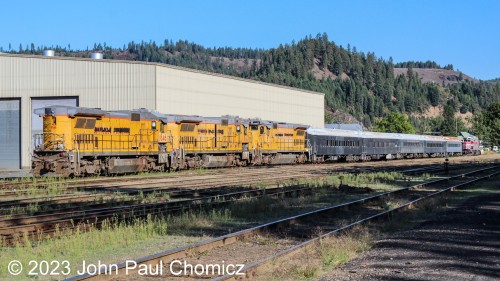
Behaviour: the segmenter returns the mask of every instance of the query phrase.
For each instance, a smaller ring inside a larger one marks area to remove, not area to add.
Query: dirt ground
[[[500,193],[491,193],[493,194],[470,198],[452,210],[438,214],[432,219],[411,230],[398,233],[387,239],[378,241],[373,249],[364,253],[358,258],[336,269],[320,279],[321,281],[334,280],[500,280]]]

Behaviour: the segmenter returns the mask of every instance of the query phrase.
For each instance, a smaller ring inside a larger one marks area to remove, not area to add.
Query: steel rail
[[[182,183],[175,185],[170,185],[166,186],[157,184],[158,187],[139,188],[131,190],[117,189],[119,190],[110,190],[109,192],[102,194],[97,193],[83,194],[76,194],[73,196],[63,195],[52,198],[47,198],[39,197],[40,200],[30,199],[24,198],[0,202],[0,210],[6,210],[13,207],[26,206],[37,203],[39,206],[44,205],[52,206],[59,205],[75,204],[95,201],[101,196],[105,196],[110,200],[114,198],[112,193],[124,193],[128,195],[133,195],[142,193],[147,194],[155,192],[159,192],[167,194],[171,191],[177,191],[182,188],[188,188],[187,184]],[[214,186],[211,188],[230,188],[239,187],[243,188],[249,185],[262,182],[269,186],[278,185],[284,180],[292,181],[304,177],[304,174],[293,174],[291,175],[283,175],[279,176],[273,175],[269,175],[265,177],[246,179],[236,178],[228,180],[227,178],[209,180],[197,185],[188,187],[193,188],[191,191],[194,195],[197,189],[200,190],[207,190],[207,187]],[[306,176],[311,179],[321,177],[323,176],[320,174]]]
[[[182,171],[171,173],[166,173],[143,177],[135,175],[129,176],[107,177],[98,178],[98,177],[70,179],[52,180],[46,180],[38,178],[35,182],[1,182],[0,190],[6,190],[14,188],[18,186],[30,186],[37,185],[42,186],[52,184],[59,184],[61,183],[68,184],[68,187],[76,187],[85,186],[91,184],[95,184],[116,183],[117,178],[118,179],[124,182],[131,182],[149,180],[156,180],[181,178],[186,176],[190,176],[193,170],[182,170]],[[313,169],[317,166],[327,168],[332,165],[309,164],[305,165],[285,165],[263,166],[241,167],[229,167],[221,169],[209,169],[203,170],[205,175],[214,175],[241,174],[241,172],[259,172],[260,170],[273,169],[303,169],[304,167],[308,169]]]
[[[44,235],[52,233],[55,228],[61,229],[75,227],[86,220],[97,225],[105,219],[112,218],[117,214],[121,214],[120,218],[129,219],[168,212],[178,212],[187,209],[198,208],[216,205],[226,204],[243,199],[254,198],[259,198],[265,196],[271,196],[284,195],[292,193],[309,191],[319,188],[312,186],[295,185],[297,186],[279,187],[264,189],[257,189],[213,195],[200,198],[188,199],[175,201],[143,204],[96,209],[73,212],[35,216],[22,217],[11,219],[6,219],[0,220],[0,235],[8,242],[13,239],[13,235],[26,233],[30,236],[35,237],[42,233]]]
[[[36,180],[31,182],[22,182],[0,181],[0,190],[7,190],[15,188],[19,186],[30,186],[34,185],[42,186],[52,184],[57,184],[62,183],[67,184],[69,188],[74,187],[78,187],[91,184],[96,184],[115,183],[117,178],[124,181],[138,181],[150,179],[155,180],[160,179],[170,178],[170,179],[182,177],[191,172],[191,170],[184,170],[179,173],[174,174],[170,173],[160,174],[143,178],[134,175],[130,176],[124,176],[105,178],[89,178],[67,179],[63,179],[59,181],[44,180],[43,178],[36,178]],[[285,168],[288,169],[292,168],[301,169],[322,169],[335,168],[341,166],[345,166],[340,163],[325,163],[321,164],[313,163],[306,163],[308,164],[294,165],[276,165],[266,166],[244,167],[230,167],[219,169],[207,169],[206,173],[210,175],[241,173],[242,171],[249,171],[249,172],[262,169],[281,169]],[[367,167],[376,166],[377,162],[370,161],[362,164]],[[417,159],[412,159],[408,160],[396,160],[391,162],[399,164],[403,161],[419,160]],[[428,158],[431,159],[440,159],[438,158]],[[347,163],[352,164],[356,163]]]
[[[330,237],[350,229],[354,227],[377,219],[381,219],[385,217],[388,217],[393,213],[409,209],[426,199],[436,196],[441,195],[446,192],[454,190],[458,188],[493,176],[500,173],[500,170],[491,174],[461,183],[445,188],[399,206],[365,218],[336,229],[327,233],[323,234],[318,237],[308,240],[271,256],[244,267],[240,272],[245,274],[242,276],[226,275],[211,279],[214,281],[231,280],[240,280],[244,278],[247,279],[254,277],[262,267],[275,260],[292,254],[323,239]]]
[[[166,202],[143,203],[139,204],[123,205],[113,207],[95,208],[83,210],[76,207],[65,209],[59,212],[51,211],[45,214],[41,214],[32,216],[17,216],[10,218],[0,219],[0,235],[4,234],[14,234],[16,229],[21,233],[27,231],[33,233],[42,229],[46,232],[49,228],[43,226],[46,224],[54,226],[60,223],[59,227],[66,225],[74,225],[75,222],[80,222],[91,219],[95,221],[111,217],[116,214],[127,212],[128,213],[139,210],[141,214],[155,214],[164,211],[176,211],[193,205],[193,202],[204,202],[200,205],[206,205],[216,198],[225,200],[226,197],[235,197],[250,196],[252,199],[258,197],[261,191],[256,189],[246,190],[222,194],[218,193],[223,189],[208,188],[199,190],[178,190],[168,193],[170,198],[174,198],[188,195],[193,198],[189,200],[181,200]],[[264,191],[271,195],[278,193],[287,193],[308,190],[308,187],[301,186],[301,188],[289,190],[282,190],[275,188],[269,188]],[[435,170],[435,167],[421,168],[413,170],[409,170],[410,172]],[[129,201],[117,202],[122,203],[134,202],[134,199]],[[287,188],[298,187],[300,185],[294,185]],[[186,205],[181,207],[176,207],[176,205]],[[92,207],[92,205],[86,205],[86,207]],[[214,197],[209,195],[215,193]],[[103,205],[107,203],[96,204]]]
[[[408,190],[420,188],[429,185],[486,171],[496,168],[496,166],[493,166],[446,178],[435,180],[420,184],[402,188],[392,191],[385,192],[372,196],[312,211],[271,222],[254,227],[211,239],[206,240],[193,244],[180,247],[144,257],[140,258],[136,260],[137,264],[155,265],[160,263],[160,261],[168,262],[173,260],[185,258],[193,254],[198,254],[210,250],[214,248],[228,245],[256,235],[263,232],[267,229],[277,228],[287,226],[298,220],[334,211],[340,210],[354,206],[377,200],[386,196],[403,192]],[[93,275],[87,274],[71,277],[65,280],[73,281],[76,280],[107,280],[114,277],[99,273]],[[123,273],[126,267],[125,262],[118,265],[118,273]]]

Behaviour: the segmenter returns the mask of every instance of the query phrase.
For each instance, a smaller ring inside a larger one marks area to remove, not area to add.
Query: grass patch
[[[266,271],[271,271],[268,275],[259,276],[257,280],[310,280],[315,279],[322,275],[327,269],[339,266],[351,260],[372,247],[372,239],[370,231],[364,227],[355,227],[353,230],[335,237],[326,237],[314,243],[287,257],[280,258],[269,265]]]
[[[453,207],[459,206],[463,201],[473,197],[500,193],[500,176],[497,175],[490,180],[472,184],[465,189],[449,192],[442,196],[428,199],[412,209],[399,213],[394,214],[390,219],[380,223],[375,222],[354,228],[336,236],[324,238],[320,242],[304,248],[290,256],[277,259],[267,266],[264,273],[256,279],[261,280],[312,280],[324,275],[333,269],[350,261],[372,247],[378,239],[382,239],[398,231],[408,230],[433,217],[439,212],[446,211]]]
[[[114,263],[151,254],[201,240],[216,235],[221,235],[238,230],[291,215],[325,207],[367,196],[362,194],[340,192],[335,184],[340,180],[339,176],[329,176],[321,179],[305,180],[300,184],[306,184],[318,187],[309,195],[297,194],[292,198],[274,197],[267,197],[246,199],[230,204],[223,208],[203,210],[192,210],[179,215],[167,215],[156,218],[151,216],[145,219],[139,219],[129,222],[115,220],[104,225],[101,230],[91,226],[90,231],[84,232],[78,232],[74,235],[48,239],[44,241],[34,242],[27,241],[26,245],[20,244],[15,247],[1,247],[0,268],[0,279],[5,278],[12,280],[6,271],[5,265],[12,259],[18,259],[24,264],[30,260],[69,260],[74,269],[79,268],[83,260],[94,262],[100,260],[105,263]],[[350,259],[368,244],[364,242],[356,246],[355,237],[349,238],[347,235],[342,245],[353,245],[348,247],[355,250],[344,252],[333,252],[329,250],[328,243],[338,243],[325,241],[322,247],[317,250],[320,267],[313,267],[304,262],[305,268],[296,267],[290,276],[308,279],[320,275],[323,268],[334,266]],[[349,179],[351,183],[371,185],[374,180],[379,186],[377,192],[400,187],[400,176],[380,174],[372,177],[363,177],[357,176]],[[18,276],[18,280],[25,280],[28,276]],[[141,194],[141,199],[148,200],[147,195]],[[270,243],[264,239],[261,243]],[[165,197],[164,193],[156,196]],[[298,184],[294,182],[288,185]]]
[[[17,183],[21,184],[14,190],[14,194],[19,195],[18,198],[31,197],[38,195],[44,195],[50,197],[58,195],[65,194],[68,190],[68,179],[55,177],[56,178],[44,178],[43,182],[36,178],[18,179],[12,181],[12,183]],[[13,190],[9,189],[5,189],[0,191],[1,194],[5,194]]]
[[[188,219],[169,217],[155,217],[149,216],[144,219],[137,219],[131,222],[117,219],[105,221],[99,230],[92,223],[83,231],[77,230],[70,235],[65,235],[64,230],[57,231],[58,238],[48,238],[39,242],[29,241],[26,236],[23,243],[19,243],[14,247],[1,246],[0,267],[0,280],[25,280],[30,278],[26,274],[15,277],[8,274],[6,266],[11,260],[19,260],[23,265],[27,266],[30,260],[60,260],[68,260],[71,265],[72,273],[81,267],[82,261],[93,262],[101,261],[107,263],[123,261],[116,255],[121,252],[122,256],[134,254],[128,258],[135,258],[158,251],[157,245],[163,243],[170,238],[177,239],[173,243],[173,248],[184,244],[196,242],[207,237],[203,235],[196,237],[179,236],[174,233],[181,233],[187,229],[194,228],[203,222],[224,221],[228,216],[215,211],[207,214],[190,215]]]
[[[0,215],[8,218],[13,215],[33,215],[37,213],[52,211],[69,207],[77,206],[81,210],[85,210],[96,204],[102,204],[106,207],[118,206],[145,203],[152,203],[170,201],[170,195],[164,191],[156,191],[145,193],[141,191],[135,195],[131,195],[117,191],[112,193],[82,193],[84,192],[73,193],[67,196],[83,194],[95,195],[95,200],[83,201],[79,203],[71,202],[52,205],[50,201],[56,198],[52,196],[40,197],[38,201],[30,203],[25,206],[15,206],[8,208],[0,209]]]

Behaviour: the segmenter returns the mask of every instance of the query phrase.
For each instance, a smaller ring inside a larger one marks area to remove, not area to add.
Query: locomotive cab
[[[45,108],[36,109],[34,112],[40,116],[43,120],[43,132],[34,136],[35,151],[50,151],[59,152],[67,150],[68,146],[70,142],[70,135],[68,134],[71,130],[71,125],[67,117],[62,114],[58,114],[57,108],[47,107]]]
[[[70,156],[69,151],[73,149],[71,140],[72,124],[71,120],[68,115],[68,111],[73,107],[59,106],[51,106],[43,108],[35,109],[34,113],[40,116],[43,120],[43,132],[33,136],[34,140],[34,149],[32,159],[32,173],[36,176],[45,174],[50,175],[58,175],[67,176],[71,174],[70,163]]]

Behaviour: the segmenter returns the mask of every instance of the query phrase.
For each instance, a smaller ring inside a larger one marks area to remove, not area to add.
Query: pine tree
[[[458,133],[456,127],[456,122],[458,121],[455,117],[455,110],[453,106],[449,103],[444,107],[443,117],[444,119],[441,128],[441,134],[447,136],[454,136],[458,135]]]
[[[387,117],[382,119],[376,120],[375,125],[376,125],[375,130],[379,132],[398,133],[407,133],[411,134],[415,133],[415,129],[409,120],[408,116],[398,112],[391,112]]]

